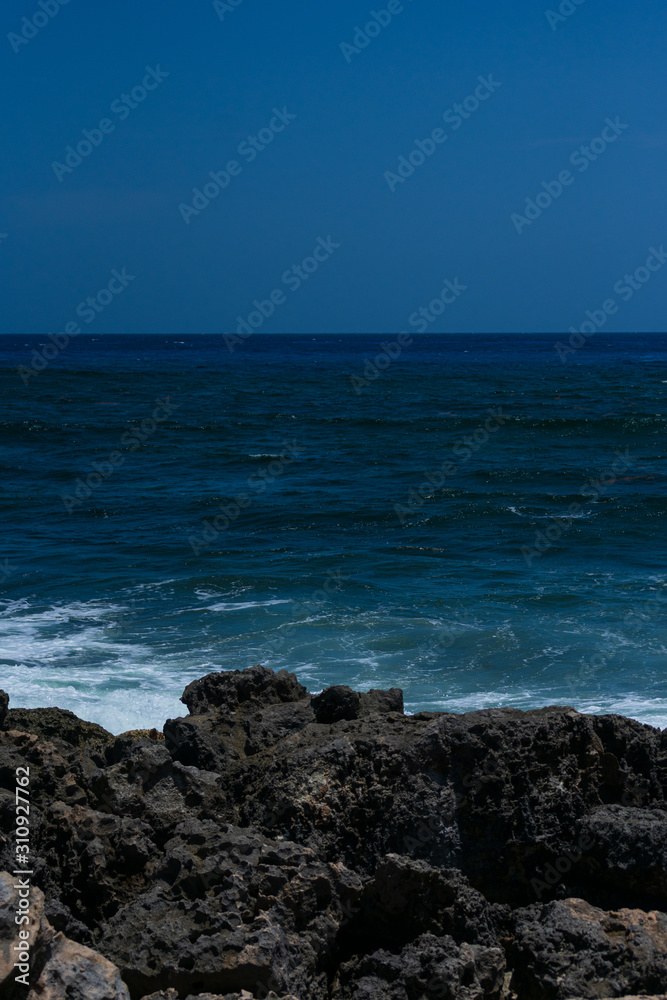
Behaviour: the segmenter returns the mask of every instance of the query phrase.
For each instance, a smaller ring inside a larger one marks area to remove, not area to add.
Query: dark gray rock
[[[587,878],[596,883],[603,895],[611,881],[617,894],[622,891],[629,898],[642,901],[645,906],[664,905],[667,898],[667,811],[614,804],[595,809],[582,819],[580,826],[581,833],[592,845],[582,856],[582,868]]]
[[[183,698],[191,714],[165,723],[163,742],[140,730],[116,738],[59,710],[9,710],[0,737],[0,864],[14,870],[16,767],[30,766],[30,815],[35,885],[45,892],[45,921],[72,945],[53,949],[53,976],[63,962],[85,961],[104,992],[118,968],[133,1000],[156,993],[154,1000],[294,998],[298,1000],[515,1000],[587,998],[664,991],[667,894],[667,734],[617,716],[589,717],[563,706],[528,712],[511,709],[404,716],[400,690],[359,693],[338,685],[312,697],[293,675],[256,668],[211,674],[188,686]],[[84,947],[114,964],[103,967]]]
[[[397,688],[393,688],[388,690],[371,689],[368,693],[361,693],[360,715],[364,716],[377,713],[384,714],[392,712],[396,712],[402,715],[404,712],[404,706],[403,691]]]
[[[294,675],[283,670],[277,673],[258,665],[250,669],[212,673],[188,685],[181,699],[192,715],[198,715],[213,709],[219,709],[227,713],[234,712],[239,706],[251,703],[258,707],[265,707],[272,704],[297,701],[307,697],[307,691],[298,681]]]
[[[330,724],[341,721],[357,719],[360,713],[361,695],[347,686],[332,686],[313,698],[311,702],[316,721],[321,724]]]
[[[515,934],[512,987],[523,1000],[568,1000],[573,997],[595,1000],[600,997],[620,997],[632,993],[656,993],[667,986],[667,913],[625,909],[604,912],[579,899],[569,899],[519,910],[514,914]]]

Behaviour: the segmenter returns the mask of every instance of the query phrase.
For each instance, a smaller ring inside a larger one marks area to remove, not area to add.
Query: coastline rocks
[[[428,997],[459,998],[467,1000],[501,1000],[505,982],[504,976],[505,966],[504,954],[500,948],[488,948],[467,944],[457,947],[451,938],[427,934],[419,937],[396,953],[383,948],[342,965],[332,993],[332,1000],[382,1000],[386,997]]]
[[[667,811],[615,804],[609,804],[594,810],[580,822],[580,828],[583,835],[598,846],[598,852],[591,852],[586,859],[587,874],[602,886],[612,879],[614,884],[639,898],[646,896],[662,900],[667,899]],[[600,858],[604,858],[604,864],[600,864]]]
[[[516,972],[513,986],[525,1000],[565,1000],[572,997],[594,1000],[601,996],[621,997],[633,992],[652,993],[667,986],[667,913],[625,909],[610,912],[598,909],[579,899],[568,899],[543,906],[534,906],[516,913]]]
[[[85,746],[90,749],[96,745],[102,747],[113,740],[113,736],[99,725],[81,720],[70,711],[55,708],[33,709],[9,709],[3,720],[0,697],[0,728],[32,733],[42,740],[61,746],[66,749]]]
[[[0,993],[8,995],[14,984],[14,978],[18,973],[14,963],[18,961],[17,952],[22,944],[26,943],[31,951],[36,947],[44,906],[44,897],[38,888],[33,890],[30,909],[28,913],[28,922],[17,926],[16,919],[19,901],[18,892],[14,886],[15,878],[7,872],[0,871]],[[24,930],[24,935],[20,937],[20,930]]]
[[[405,715],[400,690],[359,693],[339,685],[312,696],[292,674],[257,668],[212,674],[188,685],[182,698],[190,714],[164,723],[164,741],[142,730],[115,737],[60,710],[7,710],[0,726],[0,866],[13,871],[15,767],[29,765],[32,881],[46,896],[39,917],[32,988],[40,998],[78,997],[66,971],[78,964],[87,970],[86,996],[158,1000],[540,1000],[587,1000],[664,992],[667,982],[667,734],[618,716],[586,717],[567,707]],[[0,936],[0,959],[12,932]]]
[[[17,925],[16,920],[20,899],[15,877],[7,872],[0,872],[0,995],[7,1000],[104,1000],[130,1000],[130,995],[116,967],[96,951],[68,939],[52,927],[45,915],[43,892],[34,886],[30,887],[28,922]],[[30,984],[27,988],[23,979],[19,984],[15,978],[27,974]],[[21,949],[28,947],[27,953]]]
[[[130,1000],[130,995],[116,967],[101,955],[89,948],[69,940],[59,933],[55,933],[45,946],[41,972],[27,995],[27,1000]]]
[[[193,682],[187,686],[181,699],[191,715],[198,715],[216,708],[223,714],[232,713],[241,706],[257,706],[266,707],[273,704],[297,702],[307,696],[307,690],[298,681],[294,675],[282,670],[276,673],[259,665],[250,669],[210,674],[199,680]]]
[[[348,721],[378,713],[398,712],[403,715],[403,692],[395,688],[385,691],[373,689],[367,693],[357,693],[347,686],[332,686],[311,699],[311,704],[317,724],[331,724],[341,721]]]

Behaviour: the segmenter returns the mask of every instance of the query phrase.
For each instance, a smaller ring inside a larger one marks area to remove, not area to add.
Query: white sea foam
[[[458,620],[465,612],[452,607],[435,616],[429,602],[423,616],[408,608],[382,605],[375,609],[339,609],[333,602],[305,620],[300,602],[288,599],[201,601],[201,597],[221,596],[203,588],[199,599],[179,608],[169,597],[163,617],[153,607],[148,619],[129,602],[71,602],[50,606],[24,601],[0,602],[0,685],[10,694],[12,707],[59,706],[117,733],[134,728],[162,728],[166,719],[186,712],[179,698],[188,683],[214,670],[244,668],[258,662],[271,668],[293,670],[312,692],[340,682],[358,689],[402,687],[408,709],[465,712],[480,708],[510,706],[526,710],[550,704],[570,704],[583,713],[619,713],[661,728],[667,726],[667,700],[648,695],[623,693],[629,664],[643,662],[646,677],[658,676],[667,643],[663,629],[629,631],[608,624],[585,622],[564,615],[556,620],[550,615],[526,624],[480,607],[475,610],[474,623]],[[285,606],[270,628],[258,627],[257,609]],[[606,664],[590,666],[593,653],[606,657]],[[444,635],[452,637],[451,645],[437,645]],[[534,632],[536,626],[545,637],[541,642]]]
[[[213,611],[237,611],[255,608],[266,607],[276,605],[294,603],[288,599],[273,599],[275,600],[261,601],[239,602],[222,602],[208,606],[206,610]]]

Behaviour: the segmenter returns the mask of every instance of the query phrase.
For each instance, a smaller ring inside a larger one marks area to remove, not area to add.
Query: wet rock
[[[0,689],[0,729],[4,728],[4,724],[8,709],[9,697],[7,693]]]

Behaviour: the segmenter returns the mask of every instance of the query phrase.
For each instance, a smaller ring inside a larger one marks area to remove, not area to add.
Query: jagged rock
[[[82,948],[92,949],[117,968],[133,999],[178,1000],[185,998],[336,1000],[534,1000],[660,992],[667,981],[661,939],[667,919],[667,733],[617,716],[589,717],[563,706],[528,712],[510,709],[404,716],[401,691],[356,693],[339,685],[312,697],[293,675],[258,668],[207,675],[183,693],[190,715],[166,722],[163,741],[139,730],[114,738],[66,713],[8,715],[0,735],[0,861],[13,871],[16,766],[29,766],[33,881],[46,896],[35,953],[41,963],[49,941],[63,962],[62,934],[104,990],[113,979]]]
[[[9,700],[9,696],[4,690],[0,690],[0,729],[4,728],[4,724],[8,709]]]
[[[105,958],[91,949],[69,940],[61,933],[55,931],[45,916],[44,894],[32,884],[26,889],[21,883],[31,881],[27,878],[19,880],[7,872],[0,872],[0,995],[7,1000],[113,1000],[130,1000],[129,992],[121,980],[118,970]],[[27,911],[20,910],[21,893],[26,893]],[[28,917],[28,923],[16,923],[17,912]],[[28,961],[22,962],[23,954],[18,948],[28,946]],[[15,979],[19,975],[27,977],[29,986]]]
[[[366,693],[357,693],[347,686],[331,686],[310,699],[316,722],[323,724],[330,724],[341,721],[354,719],[375,714],[386,714],[393,711],[403,714],[403,694],[401,690],[393,688],[388,691],[373,689]]]
[[[92,932],[82,921],[75,918],[69,907],[57,899],[52,899],[45,904],[44,914],[55,931],[61,932],[64,936],[91,947],[94,943]]]
[[[403,690],[396,688],[392,688],[388,690],[372,689],[369,691],[361,694],[360,715],[364,716],[376,713],[385,714],[392,712],[396,712],[402,715],[404,711],[404,707]]]
[[[63,743],[73,747],[88,746],[95,744],[103,746],[115,738],[99,725],[81,720],[70,711],[56,708],[30,709],[15,708],[7,711],[2,728],[32,733],[53,744]]]
[[[238,707],[249,703],[263,707],[273,704],[299,701],[307,696],[307,690],[300,684],[295,676],[284,670],[275,673],[267,668],[257,666],[249,669],[212,673],[188,685],[181,699],[191,714],[198,715],[213,709],[223,710],[227,713],[234,712]]]
[[[214,815],[224,806],[224,794],[219,787],[219,774],[175,762],[164,744],[146,740],[141,740],[132,744],[121,762],[98,770],[90,778],[89,785],[99,809],[111,814],[140,818],[149,824],[156,833],[165,835],[192,812]]]
[[[332,686],[323,691],[318,695],[312,698],[311,702],[317,723],[330,724],[341,721],[357,719],[360,713],[361,695],[347,686]]]
[[[269,842],[257,833],[190,820],[176,828],[174,838],[166,844],[163,865],[156,873],[156,885],[135,901],[121,908],[109,921],[99,942],[100,949],[118,964],[133,994],[174,987],[182,994],[214,988],[249,989],[274,981],[277,988],[285,987],[285,978],[303,981],[313,999],[326,996],[326,978],[316,966],[325,962],[344,914],[344,905],[360,893],[360,882],[342,866],[325,865],[317,861],[312,852],[289,842]],[[301,935],[308,926],[308,947]],[[170,957],[165,969],[165,953]]]
[[[667,811],[614,804],[600,807],[582,819],[580,830],[594,846],[584,856],[584,867],[587,873],[603,886],[611,881],[617,889],[622,888],[636,899],[663,903],[667,898]]]
[[[27,1000],[130,1000],[130,995],[120,976],[117,967],[92,949],[68,940],[61,933],[55,933],[45,948],[44,963],[40,973],[27,995]]]
[[[83,945],[90,943],[87,935],[78,929],[78,921],[83,921],[85,928],[93,928],[116,911],[129,890],[131,896],[147,885],[151,874],[150,860],[155,856],[154,832],[150,826],[135,818],[109,814],[83,806],[70,806],[56,801],[45,813],[39,849],[40,858],[45,866],[44,884],[49,896],[49,908],[55,898],[76,915],[76,922],[58,927]]]
[[[574,996],[594,1000],[601,996],[622,996],[633,992],[652,993],[667,985],[667,913],[633,910],[603,911],[580,899],[568,899],[544,905],[536,905],[515,912],[515,969],[512,986],[523,1000],[568,1000]]]
[[[505,958],[501,949],[464,944],[458,947],[451,937],[424,934],[397,952],[381,949],[354,959],[342,965],[332,993],[332,1000],[384,1000],[389,997],[399,1000],[409,1000],[414,997],[438,997],[444,1000],[500,1000],[504,985]]]

